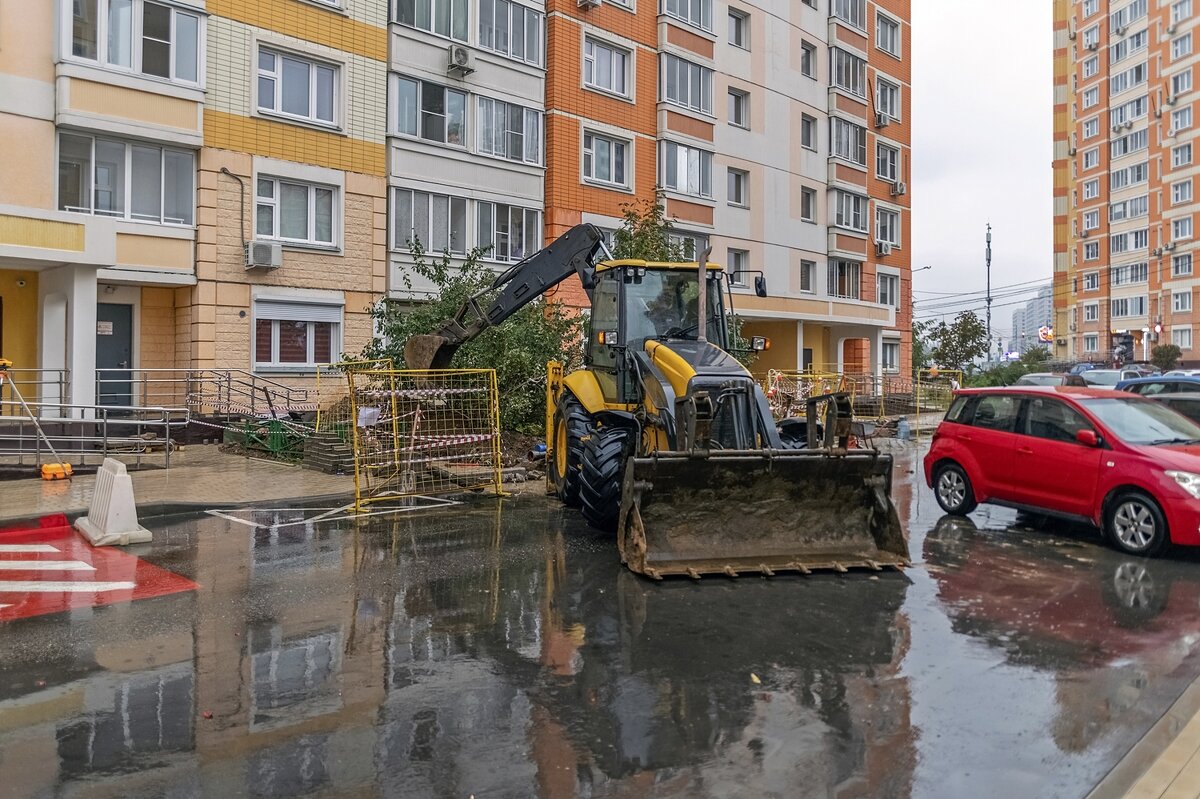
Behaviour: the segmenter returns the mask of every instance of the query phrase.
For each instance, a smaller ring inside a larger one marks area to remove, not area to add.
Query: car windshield
[[[1063,384],[1063,380],[1060,376],[1051,374],[1030,374],[1022,377],[1016,381],[1016,385],[1037,386],[1057,386]]]
[[[1149,400],[1113,398],[1080,399],[1081,404],[1124,442],[1136,445],[1200,444],[1200,426],[1158,402]]]
[[[1083,378],[1088,384],[1095,385],[1104,385],[1115,386],[1122,378],[1122,373],[1115,370],[1090,370],[1083,373]]]

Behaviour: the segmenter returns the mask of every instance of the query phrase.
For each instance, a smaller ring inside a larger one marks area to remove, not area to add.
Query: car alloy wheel
[[[1112,533],[1122,547],[1132,552],[1144,552],[1150,550],[1155,541],[1158,533],[1155,514],[1146,501],[1138,497],[1129,497],[1122,500],[1113,513]]]
[[[969,480],[961,467],[954,463],[950,463],[939,468],[935,478],[935,491],[938,503],[946,513],[958,515],[965,515],[974,510],[977,505]]]

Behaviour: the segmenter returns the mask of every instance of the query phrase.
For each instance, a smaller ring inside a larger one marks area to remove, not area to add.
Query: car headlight
[[[1181,471],[1166,471],[1165,474],[1176,481],[1178,485],[1186,491],[1194,498],[1200,499],[1200,475],[1193,473]]]

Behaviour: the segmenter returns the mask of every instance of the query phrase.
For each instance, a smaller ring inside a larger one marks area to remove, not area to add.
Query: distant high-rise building
[[[1013,313],[1012,320],[1012,328],[1008,350],[1023,353],[1034,347],[1043,346],[1054,352],[1054,344],[1039,340],[1039,332],[1044,327],[1052,327],[1054,313],[1051,287],[1046,287],[1039,290],[1035,297]]]
[[[1055,0],[1054,298],[1057,358],[1109,360],[1118,337],[1133,336],[1135,360],[1145,358],[1156,343],[1174,343],[1183,350],[1184,359],[1196,359],[1193,341],[1193,258],[1197,205],[1194,195],[1195,134],[1193,74],[1197,48],[1193,0],[1103,2],[1099,0]]]

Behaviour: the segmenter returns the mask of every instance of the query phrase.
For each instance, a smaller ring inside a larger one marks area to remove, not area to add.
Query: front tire
[[[977,506],[970,480],[963,469],[956,463],[950,463],[939,467],[934,477],[934,489],[938,504],[946,513],[965,516],[974,510]]]
[[[590,526],[605,532],[616,532],[621,505],[622,485],[625,466],[630,449],[631,435],[628,429],[616,426],[594,426],[585,442],[580,473],[580,497],[582,514]]]
[[[1158,556],[1170,542],[1165,518],[1156,502],[1144,493],[1137,491],[1126,491],[1113,498],[1108,504],[1105,515],[1105,532],[1115,547],[1129,554],[1148,557]]]
[[[554,440],[553,455],[547,465],[557,495],[562,502],[570,507],[579,507],[580,476],[584,445],[591,418],[574,396],[564,391],[555,410],[553,425]]]

